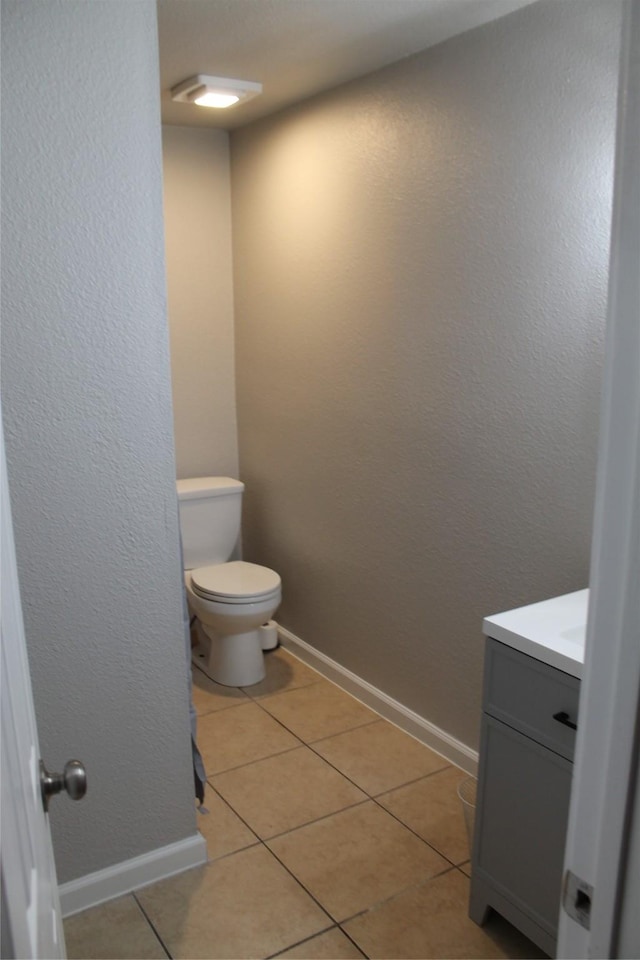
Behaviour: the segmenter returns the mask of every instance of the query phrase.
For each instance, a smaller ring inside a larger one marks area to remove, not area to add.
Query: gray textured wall
[[[270,564],[282,574],[284,600],[277,619],[300,637],[464,742],[477,745],[482,657],[481,621],[484,615],[583,587],[587,582],[607,275],[620,4],[602,0],[546,0],[231,135],[238,404],[241,476],[247,483],[244,547],[246,559]]]
[[[181,478],[205,475],[238,475],[238,457],[235,390],[229,151],[229,136],[225,131],[196,129],[179,126],[164,126],[163,135],[164,203],[168,298],[177,476]]]
[[[52,805],[51,816],[59,881],[67,881],[195,834],[195,825],[180,592],[181,588],[164,280],[159,90],[155,12],[153,1],[92,3],[75,0],[2,4],[2,202],[3,224],[2,298],[2,402],[22,599],[42,752],[49,769],[59,769],[70,756],[87,763],[89,790],[81,805],[61,798]]]

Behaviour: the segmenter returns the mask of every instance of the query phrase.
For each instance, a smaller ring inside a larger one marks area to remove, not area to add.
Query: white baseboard
[[[430,722],[314,648],[278,624],[278,634],[283,647],[331,681],[391,722],[426,745],[452,763],[471,775],[477,776],[478,752],[474,750]]]
[[[198,834],[183,840],[154,850],[148,853],[114,865],[61,885],[59,891],[62,915],[66,917],[131,892],[137,889],[207,862],[207,852],[206,841],[202,835]]]

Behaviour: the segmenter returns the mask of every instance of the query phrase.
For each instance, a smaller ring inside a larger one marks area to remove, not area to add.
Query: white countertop
[[[483,622],[483,631],[485,635],[493,638],[577,678],[581,678],[584,659],[584,652],[588,596],[588,588],[568,594],[487,617]]]

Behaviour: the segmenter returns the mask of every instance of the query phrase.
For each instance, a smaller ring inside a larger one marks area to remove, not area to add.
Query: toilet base
[[[250,686],[260,682],[265,676],[265,665],[260,632],[260,628],[243,633],[223,636],[217,634],[209,627],[205,627],[198,621],[198,644],[192,651],[192,661],[211,679],[225,686],[240,687]]]

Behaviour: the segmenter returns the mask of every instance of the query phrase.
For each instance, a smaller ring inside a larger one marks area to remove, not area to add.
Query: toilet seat
[[[242,561],[233,561],[226,563],[216,564],[191,570],[191,585],[195,594],[205,600],[231,604],[243,604],[263,601],[278,592],[282,583],[279,575],[269,568]]]

